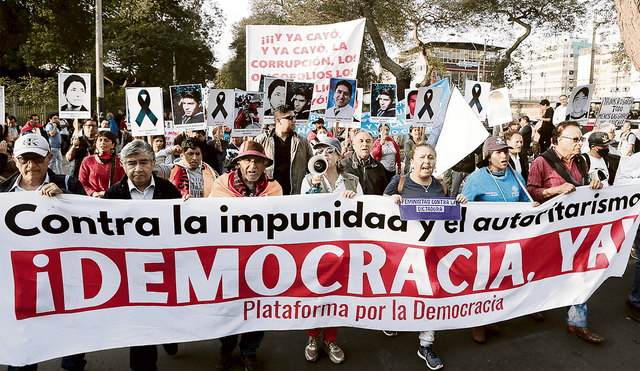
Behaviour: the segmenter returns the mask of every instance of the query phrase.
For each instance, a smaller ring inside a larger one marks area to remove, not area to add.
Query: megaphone
[[[319,155],[315,155],[309,160],[308,165],[308,169],[311,174],[316,175],[322,175],[327,171],[328,167],[328,163],[327,161],[323,156]]]

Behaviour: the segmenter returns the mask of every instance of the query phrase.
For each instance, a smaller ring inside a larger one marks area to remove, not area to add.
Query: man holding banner
[[[575,191],[576,187],[588,184],[591,189],[600,189],[604,186],[597,177],[589,181],[586,165],[584,160],[579,155],[583,139],[579,124],[573,121],[566,121],[559,124],[554,131],[554,135],[552,139],[553,146],[543,153],[531,163],[527,189],[535,200],[542,203],[558,195],[571,193]],[[587,307],[586,303],[571,306],[568,310],[567,325],[568,332],[589,342],[600,343],[605,340],[587,328]]]
[[[219,177],[214,183],[212,192],[209,197],[247,197],[280,196],[284,193],[277,181],[269,178],[264,172],[266,167],[270,166],[275,162],[267,156],[262,145],[255,141],[246,141],[242,145],[237,156],[229,164],[236,169]],[[241,339],[239,344],[241,353],[241,359],[247,371],[262,371],[262,365],[256,356],[256,351],[264,337],[264,331],[253,331],[241,334]],[[233,351],[238,343],[238,334],[233,334],[220,338],[222,345],[216,365],[217,369],[222,370],[228,368],[231,364]]]
[[[68,193],[86,195],[84,188],[78,180],[68,176],[56,174],[48,168],[53,155],[46,140],[42,136],[35,134],[27,134],[17,139],[13,155],[18,171],[4,182],[0,184],[0,192],[33,192],[34,197],[43,196],[53,197],[59,194]],[[63,357],[61,367],[66,370],[77,371],[82,371],[87,362],[84,358],[84,353]],[[12,366],[7,367],[9,371],[37,371],[37,363],[20,367]]]
[[[151,146],[143,140],[136,140],[123,147],[120,156],[126,174],[121,180],[106,191],[104,197],[106,199],[127,199],[140,200],[163,199],[173,199],[182,197],[180,191],[169,181],[153,174],[155,155]],[[158,355],[156,345],[143,345],[130,347],[130,368],[134,371],[150,371],[157,370],[157,364]],[[170,355],[177,354],[178,346],[175,342],[170,344],[163,344],[164,349]]]

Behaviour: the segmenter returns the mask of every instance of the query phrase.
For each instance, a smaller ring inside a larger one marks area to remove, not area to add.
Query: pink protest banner
[[[246,90],[258,91],[261,74],[302,82],[315,83],[311,110],[326,109],[330,77],[339,78],[356,79],[365,22],[364,18],[347,22],[314,26],[281,26],[273,25],[247,26],[246,61]]]
[[[125,346],[201,340],[256,330],[283,330],[338,326],[404,331],[435,330],[472,327],[563,306],[585,302],[607,277],[623,275],[636,227],[640,201],[636,184],[593,191],[584,187],[536,208],[527,203],[472,203],[462,206],[460,221],[402,221],[396,204],[389,198],[362,195],[350,200],[331,195],[309,195],[277,197],[150,201],[102,200],[68,194],[51,198],[25,193],[0,196],[5,207],[0,228],[4,241],[0,254],[0,281],[5,288],[0,295],[0,363],[22,365],[71,354]]]

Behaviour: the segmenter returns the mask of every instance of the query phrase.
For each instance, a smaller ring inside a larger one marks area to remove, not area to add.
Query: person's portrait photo
[[[174,125],[184,125],[204,122],[204,115],[202,105],[201,85],[184,85],[180,86],[172,86],[170,87],[172,99],[172,104],[174,121]]]
[[[297,121],[309,119],[310,110],[314,84],[312,83],[293,82],[288,84],[289,92],[287,95],[288,99],[287,100],[293,108]]]
[[[286,100],[287,84],[285,80],[279,79],[265,78],[265,85],[267,96],[266,110],[264,111],[265,116],[273,116],[276,108],[279,106],[284,105]]]
[[[329,100],[328,107],[325,113],[325,119],[331,119],[339,121],[352,121],[353,119],[354,108],[351,102],[354,100],[353,94],[355,89],[356,81],[354,80],[338,80],[331,78],[330,83]]]
[[[60,74],[59,82],[61,85],[59,89],[60,112],[86,112],[88,117],[89,110],[90,92],[90,86],[86,74]],[[69,118],[69,116],[62,115],[61,117]]]
[[[588,117],[590,102],[590,90],[589,86],[582,86],[573,94],[569,102],[567,110],[566,120],[574,120],[585,119]]]
[[[504,88],[490,92],[488,102],[488,113],[487,117],[489,126],[495,126],[510,122],[513,120],[510,108],[508,93],[508,89]]]
[[[406,119],[413,120],[415,113],[415,109],[418,96],[418,90],[406,90],[406,108]]]
[[[396,94],[396,86],[391,84],[372,84],[372,94],[371,117],[382,117],[395,118],[396,116],[395,104]]]
[[[261,129],[260,111],[262,107],[262,93],[236,92],[235,109],[234,129]]]

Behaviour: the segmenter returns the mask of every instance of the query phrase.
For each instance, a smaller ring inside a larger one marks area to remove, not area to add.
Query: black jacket
[[[67,175],[61,174],[60,175],[56,174],[50,169],[48,169],[47,173],[51,182],[55,183],[65,194],[71,194],[86,195],[85,189],[80,181],[73,177]],[[19,172],[16,172],[4,182],[0,183],[0,192],[9,192],[15,181],[20,174]]]
[[[364,195],[383,195],[385,189],[387,184],[387,178],[386,171],[383,165],[371,156],[369,156],[369,161],[366,166],[360,161],[356,159],[358,155],[354,154],[343,160],[346,167],[346,172],[353,175],[357,176],[362,187]]]
[[[523,155],[524,151],[523,149],[519,155],[519,159],[520,165],[522,169],[522,173],[521,174],[525,181],[525,183],[527,182],[529,171],[529,164],[528,159],[526,155]],[[517,169],[513,160],[509,154],[509,163],[513,170]]]
[[[608,184],[613,186],[615,179],[620,160],[620,156],[608,153],[603,158],[608,170]],[[581,155],[585,161],[587,170],[590,169],[590,158],[588,153],[583,153]]]
[[[179,190],[169,181],[152,174],[155,184],[153,199],[170,199],[181,198],[182,196]],[[128,178],[125,174],[122,179],[107,190],[105,192],[104,199],[131,199],[128,183]]]

